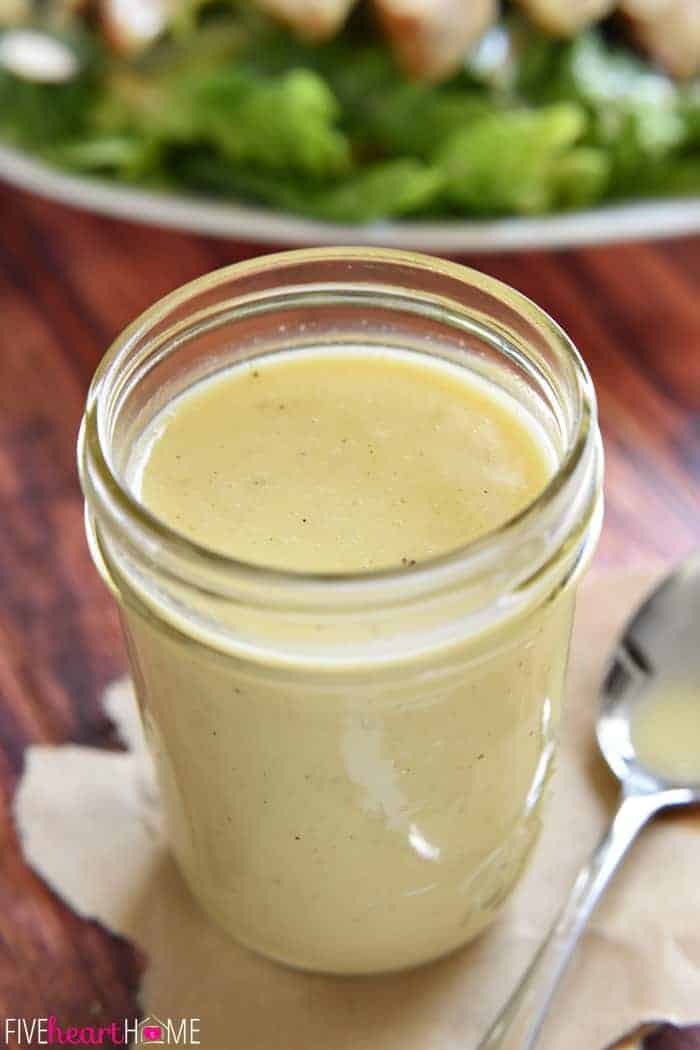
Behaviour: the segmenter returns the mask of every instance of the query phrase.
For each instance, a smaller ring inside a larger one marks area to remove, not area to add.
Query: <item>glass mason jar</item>
[[[602,458],[593,387],[580,355],[560,328],[532,302],[495,280],[448,262],[410,253],[352,248],[299,251],[259,258],[206,275],[163,299],[132,324],[105,355],[91,386],[78,445],[90,551],[119,606],[147,742],[154,756],[171,842],[184,877],[207,912],[241,943],[287,964],[316,971],[362,974],[414,966],[458,948],[490,922],[516,883],[539,833],[542,797],[552,765],[578,579],[600,530]],[[191,384],[237,361],[296,348],[337,347],[342,343],[402,348],[447,359],[498,384],[536,418],[553,447],[558,467],[546,488],[523,512],[490,534],[446,555],[397,571],[325,576],[276,571],[234,560],[190,541],[150,513],[130,491],[128,468],[135,441],[158,411]]]

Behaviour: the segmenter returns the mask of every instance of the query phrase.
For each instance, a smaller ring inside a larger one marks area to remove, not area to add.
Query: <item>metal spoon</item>
[[[533,1050],[538,1041],[553,995],[589,918],[615,870],[643,826],[663,809],[700,803],[700,781],[685,781],[670,778],[642,763],[635,750],[632,732],[633,717],[640,701],[666,684],[678,683],[680,673],[685,681],[698,682],[698,704],[700,708],[700,553],[699,549],[660,584],[629,622],[613,654],[602,686],[602,703],[597,725],[597,738],[601,752],[621,786],[620,804],[607,832],[595,850],[588,864],[579,872],[562,911],[509,1001],[479,1046],[478,1050]]]

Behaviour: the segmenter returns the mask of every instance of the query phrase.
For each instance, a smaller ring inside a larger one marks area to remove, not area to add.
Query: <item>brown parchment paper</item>
[[[509,994],[563,900],[571,882],[608,822],[616,800],[616,785],[595,750],[593,730],[602,665],[622,624],[656,575],[646,571],[593,574],[582,586],[575,631],[566,716],[544,833],[527,874],[497,923],[477,942],[450,959],[410,973],[377,979],[335,979],[299,974],[259,958],[234,944],[201,914],[182,883],[164,842],[157,801],[130,688],[124,681],[109,689],[106,704],[130,750],[122,754],[72,746],[30,748],[14,808],[27,860],[76,911],[135,941],[149,957],[142,988],[144,1011],[162,1018],[201,1017],[201,1045],[210,1050],[472,1050]],[[644,1019],[663,1017],[687,1022],[700,1019],[700,815],[661,817],[643,833],[593,919],[560,992],[543,1037],[543,1050],[598,1050]]]

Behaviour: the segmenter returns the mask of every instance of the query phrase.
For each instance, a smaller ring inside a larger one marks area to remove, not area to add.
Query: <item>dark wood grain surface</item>
[[[11,816],[12,799],[27,744],[72,742],[116,746],[99,702],[103,687],[125,667],[114,607],[91,566],[83,536],[82,505],[74,463],[75,439],[87,386],[101,354],[121,327],[155,299],[193,277],[262,250],[250,245],[202,238],[99,218],[0,187],[0,732],[0,1017],[56,1015],[65,1024],[104,1024],[136,1012],[140,961],[133,947],[73,915],[22,862]],[[700,542],[700,238],[564,252],[470,257],[465,261],[512,284],[543,305],[568,331],[588,361],[597,387],[607,455],[607,518],[597,562],[616,566],[676,560]],[[680,1044],[671,1033],[653,1047],[700,1048],[697,1031]]]

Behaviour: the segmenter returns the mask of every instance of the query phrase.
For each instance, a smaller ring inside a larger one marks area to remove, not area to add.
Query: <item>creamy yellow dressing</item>
[[[632,741],[640,762],[653,773],[657,773],[671,781],[691,781],[700,782],[700,683],[679,682],[665,684],[654,689],[640,701],[632,719]]]
[[[573,606],[569,587],[556,598],[444,648],[410,659],[399,642],[380,669],[367,660],[331,673],[322,664],[236,657],[221,651],[202,617],[194,634],[170,626],[137,601],[124,600],[124,624],[149,741],[155,758],[173,847],[188,883],[205,906],[238,940],[273,957],[313,970],[366,974],[415,965],[457,948],[489,923],[514,885],[537,837],[541,797],[549,772],[560,707]],[[132,472],[144,502],[163,520],[205,545],[249,561],[308,571],[350,571],[410,564],[450,550],[503,524],[537,495],[554,470],[553,457],[536,425],[512,399],[466,370],[408,352],[357,350],[288,353],[237,367],[191,389],[161,413],[138,447]]]
[[[446,552],[487,533],[522,510],[544,486],[553,469],[551,453],[522,408],[494,386],[462,369],[415,353],[360,350],[285,353],[224,372],[181,395],[156,421],[144,444],[147,449],[141,475],[141,499],[161,518],[198,542],[245,561],[307,572],[350,572],[411,564]]]

